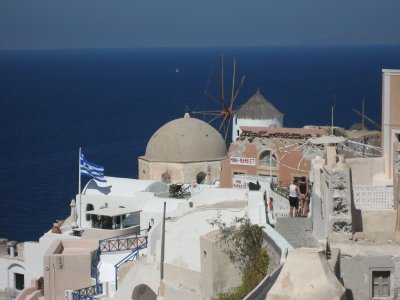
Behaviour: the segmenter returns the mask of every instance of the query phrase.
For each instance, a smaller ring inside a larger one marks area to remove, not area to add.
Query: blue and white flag
[[[106,182],[106,180],[104,176],[104,167],[99,165],[97,165],[86,160],[83,154],[81,154],[80,161],[80,170],[81,174],[85,175],[94,179],[97,181],[102,182]]]

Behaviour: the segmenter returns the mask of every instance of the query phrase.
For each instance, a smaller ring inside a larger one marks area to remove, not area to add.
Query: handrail
[[[121,251],[132,250],[136,249],[147,242],[147,236],[134,236],[136,237],[129,238],[125,238],[121,239],[119,238],[112,240],[99,241],[99,249],[100,253],[114,252]]]
[[[89,300],[96,299],[95,296],[100,295],[103,293],[103,287],[102,283],[100,283],[95,285],[83,288],[78,290],[74,290],[72,293],[73,296],[73,300]]]
[[[150,230],[147,228],[145,229],[143,229],[139,230],[139,234],[137,233],[128,233],[121,235],[115,236],[108,238],[104,238],[106,239],[99,240],[99,242],[101,241],[105,241],[117,239],[129,236],[141,236],[140,233],[143,232],[147,233]]]
[[[147,238],[145,242],[139,246],[131,253],[127,256],[125,257],[114,265],[115,271],[115,285],[116,291],[118,288],[118,271],[121,266],[127,262],[132,261],[138,259],[139,255],[139,251],[143,249],[147,248]]]
[[[289,189],[283,187],[278,185],[279,184],[271,184],[271,189],[278,194],[286,198],[287,200],[289,197]]]
[[[142,247],[144,244],[147,248],[147,236],[135,234],[129,233],[131,234],[126,234],[115,237],[99,240],[99,244],[98,248],[94,254],[92,258],[91,269],[91,277],[95,279],[97,284],[99,282],[98,273],[98,265],[100,261],[100,255],[103,253],[131,250],[135,250]],[[140,232],[144,231],[148,231],[148,229],[144,229],[139,231]],[[129,238],[124,238],[128,236],[134,236]]]
[[[97,269],[100,259],[100,249],[98,248],[94,254],[92,258],[91,269],[91,277],[96,279],[96,283],[98,283],[98,267]]]

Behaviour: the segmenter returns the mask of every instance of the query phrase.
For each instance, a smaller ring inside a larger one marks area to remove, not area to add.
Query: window
[[[234,175],[245,175],[245,172],[233,172]]]
[[[267,150],[267,151],[262,152],[259,159],[259,164],[262,166],[272,167],[276,167],[277,166],[277,162],[276,157],[271,151]]]
[[[86,212],[94,210],[94,208],[92,204],[87,204],[86,207]],[[86,221],[90,221],[90,214],[86,214]]]
[[[203,184],[205,180],[207,175],[206,173],[201,171],[201,172],[198,173],[196,177],[196,180],[197,184]]]
[[[390,297],[390,271],[372,271],[372,297]]]
[[[122,228],[132,227],[135,226],[139,226],[140,224],[140,214],[138,213],[132,213],[124,216],[122,223]]]
[[[15,289],[19,290],[23,290],[24,288],[24,274],[14,273],[15,277],[14,276],[15,280]]]
[[[164,172],[161,176],[161,178],[162,182],[167,184],[171,183],[171,177],[169,173],[168,172],[167,170],[166,172]]]

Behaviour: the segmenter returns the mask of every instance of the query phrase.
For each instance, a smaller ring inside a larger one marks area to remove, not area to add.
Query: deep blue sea
[[[296,127],[308,124],[330,125],[331,103],[335,97],[335,124],[347,128],[360,121],[353,108],[361,110],[361,100],[365,97],[365,114],[379,123],[381,118],[381,68],[400,68],[400,46],[316,46],[308,47],[220,48],[179,49],[63,50],[0,51],[0,213],[0,237],[21,241],[36,240],[51,227],[54,220],[67,218],[70,210],[69,203],[78,191],[78,150],[80,146],[88,160],[104,165],[106,175],[137,178],[137,157],[144,154],[147,142],[153,133],[166,122],[182,116],[186,110],[217,109],[216,104],[204,95],[205,88],[215,96],[219,94],[215,77],[219,78],[221,55],[225,57],[225,82],[227,99],[231,88],[233,57],[237,58],[237,78],[247,76],[236,103],[241,105],[258,89],[285,115],[284,122],[286,127]]]

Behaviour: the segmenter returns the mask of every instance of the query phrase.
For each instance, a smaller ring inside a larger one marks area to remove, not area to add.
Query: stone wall
[[[325,204],[325,213],[326,217],[325,220],[327,232],[329,234],[343,235],[352,234],[352,222],[351,199],[351,190],[350,169],[344,161],[344,157],[339,155],[339,162],[331,167],[324,166],[325,187],[324,190],[323,197]]]
[[[394,258],[388,255],[384,256],[355,256],[343,256],[341,259],[341,270],[344,283],[347,293],[347,300],[360,299],[371,299],[372,295],[372,271],[390,271],[391,273],[390,287],[391,291],[391,297],[386,299],[400,299],[392,297],[399,288],[399,279],[399,269],[400,264],[398,258]]]
[[[397,210],[397,216],[396,231],[400,231],[400,210],[399,206],[400,200],[400,143],[396,142],[394,145],[394,159],[393,186],[393,201],[394,201],[393,205],[395,210]]]

